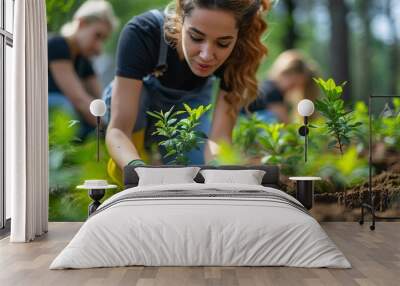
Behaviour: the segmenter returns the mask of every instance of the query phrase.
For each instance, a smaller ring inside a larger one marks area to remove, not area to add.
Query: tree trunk
[[[385,13],[388,19],[393,40],[389,47],[389,58],[388,56],[389,61],[388,65],[389,69],[389,74],[388,72],[389,80],[388,85],[389,89],[388,91],[390,95],[397,95],[398,88],[397,87],[397,81],[400,75],[398,66],[399,62],[399,40],[397,35],[397,31],[396,22],[393,13],[393,8],[394,0],[386,2]]]
[[[368,11],[371,6],[371,0],[359,0],[357,3],[361,22],[363,28],[363,32],[360,45],[357,51],[359,55],[360,64],[358,72],[359,72],[359,83],[360,81],[359,95],[360,95],[358,99],[362,99],[367,100],[368,96],[373,93],[372,86],[372,78],[373,80],[371,69],[371,51],[370,46],[372,45],[371,41],[372,37],[370,28],[371,18]]]
[[[348,25],[346,17],[348,13],[348,9],[344,0],[329,0],[329,8],[331,20],[331,39],[330,43],[331,53],[331,72],[335,81],[341,83],[345,81],[349,82],[349,83],[344,90],[343,98],[347,104],[351,98],[351,85],[349,55]]]
[[[295,4],[294,0],[284,0],[283,2],[286,8],[287,12],[286,20],[285,24],[286,28],[286,32],[284,37],[283,40],[283,46],[285,50],[289,49],[293,49],[298,38],[298,35],[296,31],[295,26],[294,12],[296,8],[296,4]]]

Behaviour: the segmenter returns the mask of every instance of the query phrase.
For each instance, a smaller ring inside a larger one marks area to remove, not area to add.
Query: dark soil
[[[396,173],[392,171],[386,171],[372,178],[372,197],[375,208],[378,211],[385,211],[391,208],[398,208],[400,201],[400,173]],[[340,196],[338,203],[352,209],[360,207],[362,202],[366,202],[369,201],[369,195],[368,190],[369,184],[365,183],[348,190]]]
[[[316,193],[314,196],[314,205],[311,212],[318,220],[327,221],[355,221],[359,219],[360,215],[360,207],[363,202],[370,202],[368,188],[369,184],[367,179],[364,183],[348,189],[344,191],[336,191],[324,193]],[[376,210],[380,215],[389,216],[400,216],[400,160],[392,160],[388,159],[386,171],[383,171],[372,178],[372,199]],[[288,178],[282,178],[283,186],[281,187],[293,196],[295,193],[295,183],[286,179]]]

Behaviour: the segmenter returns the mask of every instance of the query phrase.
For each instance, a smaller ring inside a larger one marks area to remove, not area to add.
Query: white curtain
[[[14,65],[11,97],[6,98],[6,187],[11,190],[11,231],[10,242],[27,242],[32,240],[46,232],[48,228],[48,131],[47,90],[47,34],[45,0],[19,0],[15,2],[14,33],[14,44],[13,53]]]

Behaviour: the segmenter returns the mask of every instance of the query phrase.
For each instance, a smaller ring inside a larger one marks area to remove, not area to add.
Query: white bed
[[[294,198],[277,189],[255,185],[233,184],[205,184],[191,183],[185,184],[139,186],[125,190],[115,195],[102,204],[96,213],[87,220],[72,240],[50,265],[50,269],[108,267],[135,265],[156,266],[277,266],[350,268],[351,265],[314,218],[307,213]],[[176,190],[173,196],[161,195]],[[190,196],[191,192],[201,194],[200,196]],[[219,196],[214,194],[228,194]]]

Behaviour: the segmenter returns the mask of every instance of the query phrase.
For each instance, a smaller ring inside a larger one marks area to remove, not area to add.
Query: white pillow
[[[199,167],[189,167],[167,168],[154,168],[138,167],[134,169],[137,173],[139,178],[138,186],[154,185],[175,184],[195,183],[194,179],[200,169]]]
[[[206,183],[227,183],[244,184],[257,185],[261,185],[263,177],[266,172],[262,170],[256,170],[252,169],[246,170],[227,170],[209,169],[199,171],[204,178]]]

